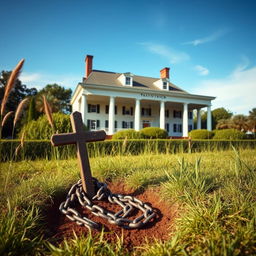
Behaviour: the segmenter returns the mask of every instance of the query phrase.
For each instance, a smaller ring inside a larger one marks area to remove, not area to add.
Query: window
[[[133,115],[133,107],[128,108],[127,109],[124,105],[122,109],[122,114],[125,115]]]
[[[106,105],[105,108],[105,113],[108,114],[109,114],[109,105]],[[115,116],[117,113],[117,107],[115,104]]]
[[[131,85],[131,77],[125,77],[125,85]]]
[[[193,119],[193,112],[191,111],[188,112],[188,117],[189,119]]]
[[[109,128],[109,121],[107,120],[105,120],[105,128]],[[117,129],[118,122],[115,120],[114,126],[116,126],[113,128]]]
[[[88,113],[100,113],[100,105],[99,104],[95,105],[97,104],[88,104]]]
[[[122,128],[127,129],[132,129],[133,127],[133,121],[127,122],[129,121],[123,121],[122,124]]]
[[[167,84],[168,86],[167,82],[164,81],[163,84],[163,89],[167,90],[165,89],[167,89]]]
[[[174,110],[173,113],[173,117],[176,118],[181,118],[182,116],[182,111],[178,111]]]
[[[188,125],[188,129],[189,133],[193,128],[193,125]]]
[[[169,110],[165,110],[165,117],[169,117]]]
[[[141,113],[142,116],[151,116],[151,108],[142,108]]]
[[[100,128],[100,120],[89,120],[88,118],[87,123],[87,127],[91,130],[97,130],[95,129]]]
[[[182,124],[173,124],[173,132],[177,132],[181,133],[182,131]]]

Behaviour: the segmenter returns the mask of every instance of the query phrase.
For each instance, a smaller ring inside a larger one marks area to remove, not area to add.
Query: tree
[[[217,127],[218,122],[221,120],[227,120],[231,118],[233,114],[229,111],[222,107],[221,108],[213,109],[215,110],[211,111],[212,123],[212,129],[216,129]],[[203,111],[202,109],[201,121],[202,119],[202,129],[207,129],[207,111]]]
[[[27,88],[18,78],[15,82],[13,89],[10,94],[8,98],[8,100],[6,104],[6,108],[5,112],[14,111],[16,110],[18,105],[24,98],[28,96],[32,96],[37,94],[37,90],[34,88]],[[0,101],[2,101],[4,95],[5,87],[9,78],[11,74],[11,71],[1,71],[0,82]],[[12,120],[10,119],[9,118],[5,126],[3,127],[2,136],[5,137],[11,136],[12,126]],[[21,124],[17,125],[17,130],[19,130]]]
[[[216,127],[216,129],[225,129],[234,128],[234,127],[233,123],[231,119],[220,119],[217,124]]]
[[[250,112],[249,110],[248,123],[249,129],[254,132],[256,132],[256,108],[253,108]]]
[[[244,115],[239,114],[241,115],[236,115],[231,119],[233,124],[234,128],[241,131],[247,131],[248,129],[248,118]]]
[[[42,109],[43,103],[41,97],[44,94],[51,107],[53,112],[57,112],[60,111],[64,113],[70,113],[70,101],[72,90],[70,89],[65,89],[64,87],[60,86],[57,84],[47,84],[43,89],[39,91],[37,101],[37,110],[42,111],[43,107]]]
[[[229,111],[222,107],[223,108],[218,108],[213,110],[212,113],[212,125],[213,129],[215,129],[217,124],[218,124],[219,120],[227,120],[231,118],[233,114]]]

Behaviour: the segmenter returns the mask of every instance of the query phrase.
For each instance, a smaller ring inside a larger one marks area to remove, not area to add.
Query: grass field
[[[159,186],[161,198],[171,204],[179,204],[180,214],[175,221],[175,228],[172,232],[170,241],[156,241],[152,244],[145,244],[129,252],[123,249],[121,237],[118,243],[108,244],[99,233],[99,237],[75,237],[56,246],[51,238],[45,239],[44,235],[47,231],[44,222],[43,210],[55,199],[66,194],[71,185],[79,179],[79,171],[76,159],[53,161],[42,160],[11,163],[0,163],[0,255],[142,255],[256,255],[256,150],[243,150],[239,152],[234,151],[196,153],[190,154],[146,154],[135,156],[96,157],[91,159],[91,168],[94,176],[102,181],[122,179],[126,185],[134,189],[155,186]]]

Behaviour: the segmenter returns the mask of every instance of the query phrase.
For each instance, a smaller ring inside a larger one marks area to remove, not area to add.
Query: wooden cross
[[[68,133],[58,134],[52,135],[51,140],[52,145],[55,146],[67,145],[72,144],[76,144],[77,148],[77,156],[79,161],[82,184],[84,190],[91,199],[95,194],[95,190],[92,178],[89,161],[88,154],[86,146],[86,142],[102,141],[105,140],[106,135],[105,131],[92,131],[88,132],[84,130],[84,127],[82,119],[81,113],[76,111],[72,113],[70,117],[73,131],[73,133]]]

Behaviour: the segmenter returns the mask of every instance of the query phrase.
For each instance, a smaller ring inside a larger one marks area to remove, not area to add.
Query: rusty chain
[[[134,197],[127,195],[116,194],[112,194],[105,183],[99,182],[96,178],[92,178],[97,192],[95,196],[90,200],[87,195],[82,188],[82,184],[81,180],[72,186],[68,193],[67,197],[65,201],[61,203],[59,208],[62,213],[66,215],[66,217],[75,222],[81,226],[83,225],[89,229],[96,229],[100,228],[100,225],[86,217],[81,215],[78,211],[71,207],[77,201],[84,207],[89,210],[93,214],[100,217],[107,219],[109,223],[117,225],[127,229],[140,228],[146,224],[155,217],[156,214],[154,210],[147,204]],[[113,213],[93,203],[92,201],[106,199],[113,204],[117,204],[123,208],[119,212]],[[142,215],[132,220],[128,218],[132,212],[136,208],[142,211]]]

